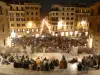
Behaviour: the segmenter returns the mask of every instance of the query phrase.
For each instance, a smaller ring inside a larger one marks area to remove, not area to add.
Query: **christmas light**
[[[51,33],[51,26],[48,22],[47,20],[43,19],[41,29],[40,33],[41,35],[44,27],[45,24],[49,30],[49,33]]]

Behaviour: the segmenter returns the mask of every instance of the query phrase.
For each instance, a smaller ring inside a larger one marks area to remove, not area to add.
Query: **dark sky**
[[[15,2],[15,1],[29,1],[29,2],[37,2],[40,3],[42,5],[42,11],[44,16],[46,12],[47,13],[49,9],[52,4],[57,4],[58,3],[58,4],[88,3],[91,4],[91,2],[98,1],[98,0],[5,0],[5,1],[9,2],[9,1],[12,2],[12,1]],[[3,0],[4,1],[4,0]]]

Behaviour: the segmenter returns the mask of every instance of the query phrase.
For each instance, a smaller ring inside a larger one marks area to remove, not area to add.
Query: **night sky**
[[[1,1],[12,2],[14,3],[15,1],[19,2],[17,1],[22,1],[22,2],[26,1],[31,2],[36,2],[41,4],[42,5],[42,9],[40,10],[44,13],[41,14],[46,15],[49,10],[50,6],[53,4],[68,4],[81,3],[86,3],[91,4],[91,3],[99,0],[3,0]]]

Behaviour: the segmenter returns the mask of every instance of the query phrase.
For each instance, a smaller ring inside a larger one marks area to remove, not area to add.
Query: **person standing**
[[[100,67],[100,53],[98,56],[98,65],[97,69],[99,69]]]

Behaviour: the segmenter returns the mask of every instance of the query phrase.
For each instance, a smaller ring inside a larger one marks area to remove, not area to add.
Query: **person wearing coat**
[[[45,71],[49,71],[49,67],[48,60],[45,65]]]

